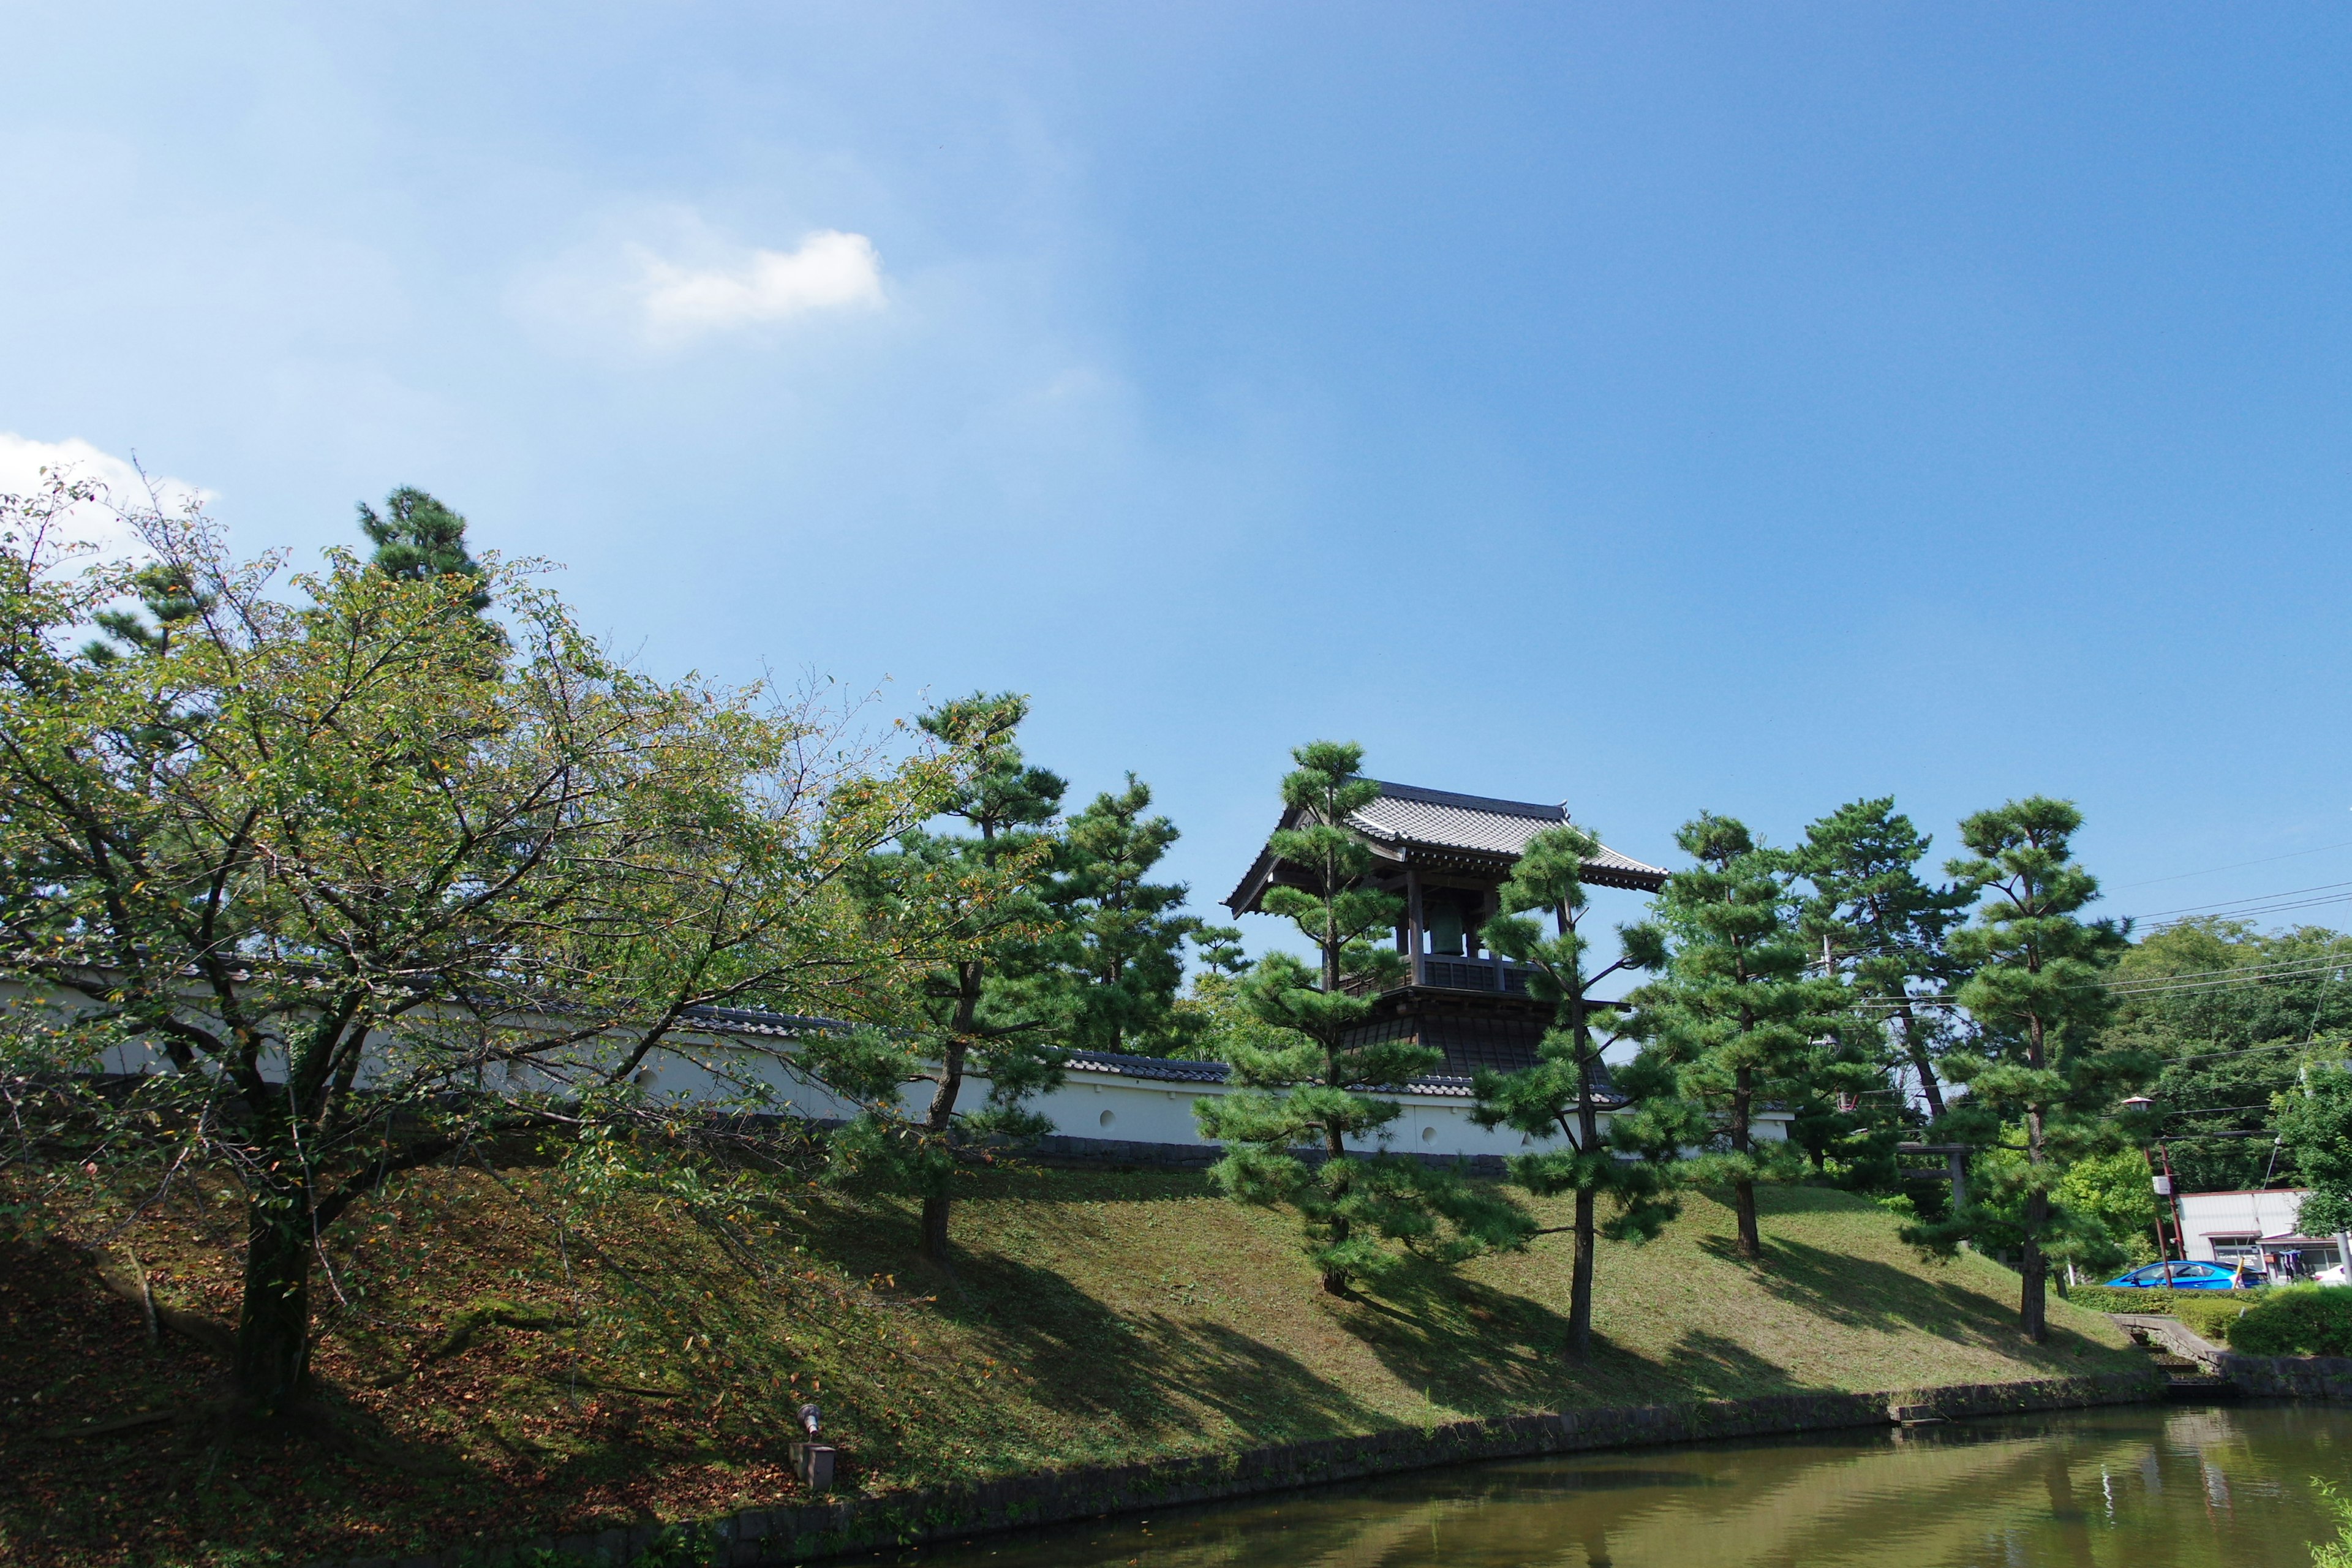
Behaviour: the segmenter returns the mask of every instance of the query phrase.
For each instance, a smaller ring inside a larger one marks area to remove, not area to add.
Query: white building
[[[2309,1192],[2301,1188],[2179,1194],[2177,1200],[2182,1246],[2188,1258],[2233,1265],[2245,1262],[2272,1274],[2305,1278],[2340,1264],[2352,1253],[2352,1240],[2344,1233],[2311,1237],[2299,1231],[2299,1214]]]

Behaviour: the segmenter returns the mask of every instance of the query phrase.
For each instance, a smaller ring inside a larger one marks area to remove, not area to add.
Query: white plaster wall
[[[686,1035],[647,1055],[637,1082],[653,1098],[693,1104],[738,1100],[746,1081],[765,1087],[769,1110],[821,1120],[848,1119],[858,1109],[793,1069],[788,1042],[752,1037]],[[1225,1085],[1174,1082],[1074,1068],[1060,1088],[1030,1100],[1030,1107],[1049,1119],[1058,1133],[1075,1137],[1190,1146],[1202,1143],[1192,1107],[1202,1098],[1233,1092]],[[1411,1093],[1395,1096],[1402,1111],[1379,1136],[1354,1145],[1369,1152],[1380,1148],[1442,1156],[1510,1155],[1559,1145],[1560,1139],[1530,1137],[1507,1128],[1484,1129],[1471,1121],[1467,1098]],[[104,1055],[106,1070],[128,1073],[171,1070],[161,1053],[134,1044],[112,1048]],[[0,1005],[29,1004],[55,1010],[82,1010],[62,996],[29,997],[0,994]],[[1759,1117],[1755,1130],[1759,1139],[1785,1139],[1787,1116],[1769,1111]],[[547,1088],[548,1079],[524,1065],[504,1075],[504,1082],[519,1089]],[[931,1085],[918,1082],[901,1091],[908,1112],[919,1115],[929,1105]],[[976,1108],[985,1098],[988,1083],[968,1078],[959,1099],[961,1108]],[[283,1063],[268,1063],[264,1072],[277,1078]],[[363,1069],[362,1083],[376,1076]]]
[[[1030,1107],[1052,1121],[1057,1132],[1069,1136],[1153,1143],[1192,1145],[1202,1142],[1193,1108],[1202,1099],[1233,1092],[1223,1085],[1169,1082],[1089,1070],[1072,1070],[1059,1089],[1031,1100]],[[1484,1129],[1471,1120],[1467,1098],[1424,1094],[1393,1096],[1403,1110],[1382,1131],[1387,1135],[1353,1145],[1368,1152],[1381,1148],[1443,1156],[1512,1155],[1562,1144],[1563,1140],[1533,1138],[1508,1128]],[[1769,1111],[1758,1120],[1757,1136],[1776,1141],[1786,1138],[1786,1114]],[[930,1103],[930,1085],[910,1085],[905,1100],[910,1112],[918,1114]],[[976,1106],[986,1094],[986,1081],[968,1079],[959,1103]]]

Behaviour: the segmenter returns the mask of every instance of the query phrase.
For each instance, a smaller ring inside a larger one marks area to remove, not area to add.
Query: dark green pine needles
[[[1522,1247],[1535,1228],[1524,1212],[1492,1189],[1409,1157],[1359,1152],[1401,1114],[1402,1107],[1378,1091],[1395,1091],[1441,1063],[1442,1052],[1404,1040],[1368,1041],[1360,1035],[1377,991],[1403,978],[1404,955],[1370,939],[1396,928],[1402,901],[1370,885],[1374,857],[1345,825],[1349,816],[1378,796],[1378,785],[1360,777],[1360,747],[1320,741],[1294,751],[1297,768],[1281,782],[1287,826],[1273,835],[1271,849],[1304,883],[1269,888],[1263,908],[1292,921],[1318,952],[1318,966],[1279,952],[1259,962],[1244,985],[1245,1003],[1280,1044],[1237,1046],[1231,1067],[1238,1092],[1197,1106],[1202,1135],[1227,1149],[1212,1173],[1227,1193],[1240,1201],[1290,1207],[1299,1214],[1326,1291],[1345,1295],[1356,1279],[1376,1277],[1400,1261],[1399,1246],[1450,1265],[1493,1248]]]
[[[1602,1068],[1603,1052],[1615,1039],[1615,1011],[1590,995],[1592,986],[1619,970],[1644,968],[1660,958],[1654,939],[1629,942],[1624,955],[1593,974],[1584,972],[1589,943],[1578,926],[1588,901],[1581,868],[1601,848],[1597,838],[1581,827],[1564,826],[1536,834],[1499,893],[1505,913],[1488,923],[1484,933],[1494,951],[1529,967],[1528,994],[1554,1006],[1554,1021],[1540,1041],[1536,1066],[1516,1073],[1478,1072],[1474,1120],[1485,1126],[1505,1125],[1538,1138],[1563,1138],[1565,1146],[1517,1156],[1509,1163],[1514,1181],[1537,1195],[1575,1194],[1570,1342],[1579,1356],[1591,1350],[1596,1235],[1646,1241],[1678,1212],[1668,1179],[1679,1144],[1706,1137],[1673,1094],[1673,1076],[1643,1060],[1619,1070],[1612,1086]],[[1598,1098],[1605,1086],[1615,1090],[1605,1134]],[[1605,1227],[1597,1223],[1598,1199],[1606,1194],[1614,1210]],[[1559,922],[1556,935],[1544,935],[1543,913]],[[1596,1032],[1596,1016],[1609,1027]]]
[[[1677,844],[1696,864],[1666,879],[1654,926],[1628,931],[1628,949],[1663,962],[1663,973],[1631,996],[1635,1011],[1623,1026],[1625,1034],[1646,1042],[1647,1059],[1674,1072],[1681,1097],[1706,1109],[1717,1147],[1689,1166],[1690,1179],[1727,1184],[1732,1188],[1740,1256],[1752,1260],[1763,1257],[1755,1201],[1756,1182],[1793,1174],[1794,1146],[1758,1136],[1760,1112],[1802,1095],[1818,1064],[1820,1043],[1834,1039],[1844,1016],[1844,989],[1833,979],[1809,974],[1790,857],[1759,845],[1738,820],[1705,813],[1678,830]]]

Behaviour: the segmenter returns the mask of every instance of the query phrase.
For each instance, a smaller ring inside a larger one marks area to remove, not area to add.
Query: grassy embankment
[[[12,1562],[253,1563],[383,1554],[647,1519],[691,1519],[794,1496],[783,1447],[803,1396],[821,1402],[850,1487],[878,1489],[1334,1436],[1524,1410],[1827,1389],[1866,1390],[2109,1371],[2141,1364],[2105,1321],[2053,1301],[2052,1342],[2036,1350],[2016,1339],[2014,1276],[1980,1258],[1924,1265],[1896,1240],[1894,1220],[1863,1199],[1804,1188],[1763,1194],[1769,1258],[1755,1268],[1732,1257],[1728,1210],[1701,1194],[1658,1242],[1606,1247],[1599,1267],[1599,1353],[1582,1365],[1565,1357],[1566,1237],[1447,1275],[1409,1272],[1368,1299],[1340,1302],[1319,1294],[1290,1219],[1220,1201],[1198,1174],[1000,1169],[975,1176],[956,1215],[961,1257],[952,1279],[912,1264],[913,1217],[901,1206],[778,1184],[746,1213],[758,1223],[723,1236],[649,1198],[614,1200],[558,1232],[537,1200],[543,1173],[437,1173],[415,1181],[341,1253],[332,1290],[322,1287],[319,1373],[345,1435],[338,1444],[219,1436],[201,1422],[72,1438],[59,1429],[201,1400],[215,1366],[176,1335],[150,1347],[141,1307],[103,1292],[84,1258],[56,1243],[0,1245],[0,1558]],[[224,1247],[237,1216],[217,1205],[174,1206],[128,1237],[163,1303],[226,1316],[235,1300]]]

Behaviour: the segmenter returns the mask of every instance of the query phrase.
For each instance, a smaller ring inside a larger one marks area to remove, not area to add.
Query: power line
[[[2352,847],[2352,842],[2346,842],[2222,866],[2118,885],[2108,890],[2115,891],[2158,884],[2258,865],[2324,852],[2327,850]]]
[[[2210,910],[2224,910],[2235,906],[2296,898],[2304,895],[2352,888],[2352,880],[2221,901],[2200,906],[2186,906],[2171,910],[2154,911],[2141,919],[2152,921]]]
[[[2143,984],[2159,984],[2223,975],[2243,975],[2276,970],[2316,966],[2352,966],[2352,952],[2323,955],[2310,954],[2258,963],[2229,966],[2204,971],[2140,973],[2137,972],[2122,973],[2122,978],[2110,984],[2116,986],[2128,986]]]

